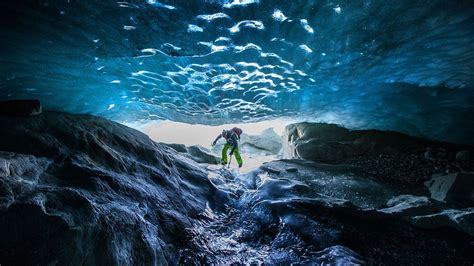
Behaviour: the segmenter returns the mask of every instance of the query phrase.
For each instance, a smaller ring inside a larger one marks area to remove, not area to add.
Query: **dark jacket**
[[[227,143],[231,144],[232,145],[232,149],[230,153],[230,154],[234,154],[233,153],[236,148],[238,148],[238,137],[236,133],[230,130],[227,130],[221,134],[219,134],[212,144],[216,145],[214,144],[221,138],[222,138],[226,139]]]

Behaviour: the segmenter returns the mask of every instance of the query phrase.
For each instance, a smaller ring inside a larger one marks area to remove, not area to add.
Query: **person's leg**
[[[226,163],[227,165],[227,155],[228,149],[229,149],[231,145],[228,143],[226,143],[223,148],[222,151],[222,159],[221,163],[225,165]]]
[[[238,163],[239,167],[241,167],[243,163],[240,153],[238,148],[235,149],[233,154],[235,155],[236,160]]]

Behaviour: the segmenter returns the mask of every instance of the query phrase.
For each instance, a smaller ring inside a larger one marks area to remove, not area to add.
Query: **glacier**
[[[120,122],[146,121],[167,119],[185,123],[215,125],[229,123],[253,122],[278,118],[335,123],[354,129],[388,129],[433,139],[474,144],[474,123],[468,118],[474,111],[474,6],[471,1],[412,1],[404,0],[388,3],[384,1],[307,1],[141,0],[119,1],[27,0],[19,2],[9,0],[0,2],[0,100],[38,98],[47,110],[96,115]]]
[[[474,4],[468,0],[400,1],[255,0],[3,0],[0,7],[0,265],[281,265],[293,264],[344,265],[384,265],[388,262],[399,265],[473,265],[474,259],[474,139],[473,106]],[[223,128],[243,129],[238,145],[244,161],[243,168],[231,156],[227,165],[221,165],[223,141],[210,147],[210,143]]]

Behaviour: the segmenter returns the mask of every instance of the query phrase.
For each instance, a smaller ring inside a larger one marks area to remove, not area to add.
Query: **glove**
[[[229,154],[229,156],[232,156],[233,155],[233,151],[232,150]]]

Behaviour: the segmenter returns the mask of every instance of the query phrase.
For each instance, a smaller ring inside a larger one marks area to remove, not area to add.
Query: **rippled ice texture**
[[[190,123],[214,124],[263,120],[278,117],[285,117],[339,123],[349,127],[391,129],[418,135],[460,142],[473,142],[474,124],[468,117],[474,110],[473,76],[474,60],[474,10],[472,1],[426,1],[422,0],[378,1],[335,1],[181,0],[84,1],[64,0],[8,0],[0,2],[0,99],[34,97],[42,100],[46,108],[81,113],[90,113],[121,121],[134,121],[144,119],[167,119]]]

